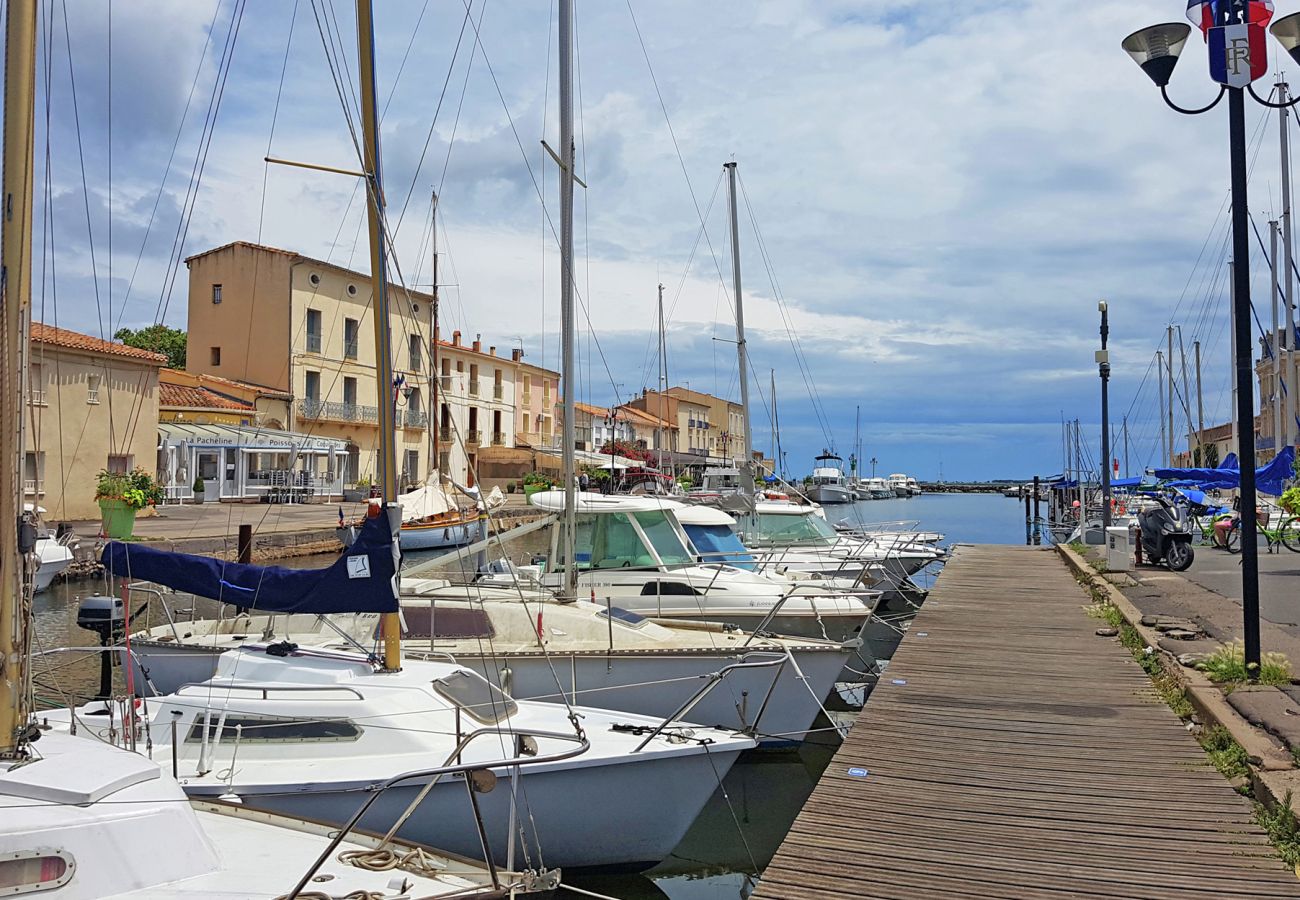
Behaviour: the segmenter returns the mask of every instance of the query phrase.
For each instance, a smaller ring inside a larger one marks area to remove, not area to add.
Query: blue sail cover
[[[1153,470],[1154,477],[1163,480],[1175,480],[1192,483],[1204,489],[1217,488],[1233,489],[1239,487],[1240,473],[1239,469],[1226,469],[1221,467],[1216,469],[1200,468],[1174,468]],[[1256,486],[1259,491],[1276,496],[1285,491],[1285,483],[1293,477],[1294,447],[1285,447],[1266,465],[1256,470]]]
[[[726,525],[707,525],[685,524],[684,527],[692,543],[699,552],[703,563],[719,563],[750,570],[757,569],[755,560],[732,529]]]
[[[366,520],[352,546],[332,565],[323,569],[301,569],[233,563],[210,557],[171,552],[128,543],[108,542],[100,558],[107,571],[120,577],[153,582],[180,591],[263,612],[324,614],[356,612],[398,612],[395,576],[398,566],[397,550],[389,518],[383,515]]]
[[[1229,452],[1216,468],[1223,470],[1239,470],[1240,468],[1238,456],[1235,452]]]

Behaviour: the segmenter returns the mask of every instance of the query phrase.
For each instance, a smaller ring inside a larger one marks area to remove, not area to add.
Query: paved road
[[[1295,629],[1300,636],[1300,577],[1300,554],[1281,548],[1276,553],[1268,553],[1261,541],[1259,556],[1261,617],[1280,626]],[[1241,597],[1241,556],[1232,554],[1206,546],[1197,546],[1194,564],[1184,575],[1194,582],[1210,590],[1239,602]]]

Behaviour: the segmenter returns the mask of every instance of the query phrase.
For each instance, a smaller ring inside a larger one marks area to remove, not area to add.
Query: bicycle
[[[1219,546],[1216,541],[1215,523],[1230,515],[1230,513],[1216,512],[1203,515],[1192,515],[1189,519],[1189,524],[1194,534],[1199,532],[1201,545]]]
[[[1265,524],[1256,524],[1257,532],[1267,539],[1267,551],[1273,553],[1279,544],[1294,552],[1300,553],[1300,517],[1292,516],[1286,518],[1275,528],[1270,528]],[[1235,519],[1225,537],[1226,545],[1229,552],[1235,554],[1241,552],[1240,539],[1240,519]]]

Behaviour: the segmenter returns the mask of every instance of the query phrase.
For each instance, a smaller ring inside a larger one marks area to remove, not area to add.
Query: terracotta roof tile
[[[159,407],[178,407],[196,409],[221,409],[253,413],[254,407],[235,399],[205,388],[180,385],[163,382],[159,384]]]
[[[77,332],[44,324],[39,322],[31,322],[31,340],[36,343],[129,358],[161,365],[168,361],[165,355],[128,346],[122,343],[107,341]]]
[[[580,412],[586,413],[598,417],[608,417],[608,409],[580,402],[575,402],[575,409]]]

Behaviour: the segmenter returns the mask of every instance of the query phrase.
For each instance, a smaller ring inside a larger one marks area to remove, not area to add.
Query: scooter
[[[1143,510],[1138,514],[1141,536],[1142,551],[1146,560],[1152,564],[1164,563],[1172,571],[1183,571],[1190,567],[1194,558],[1191,531],[1179,509],[1167,498],[1161,495],[1151,495],[1157,504]]]

